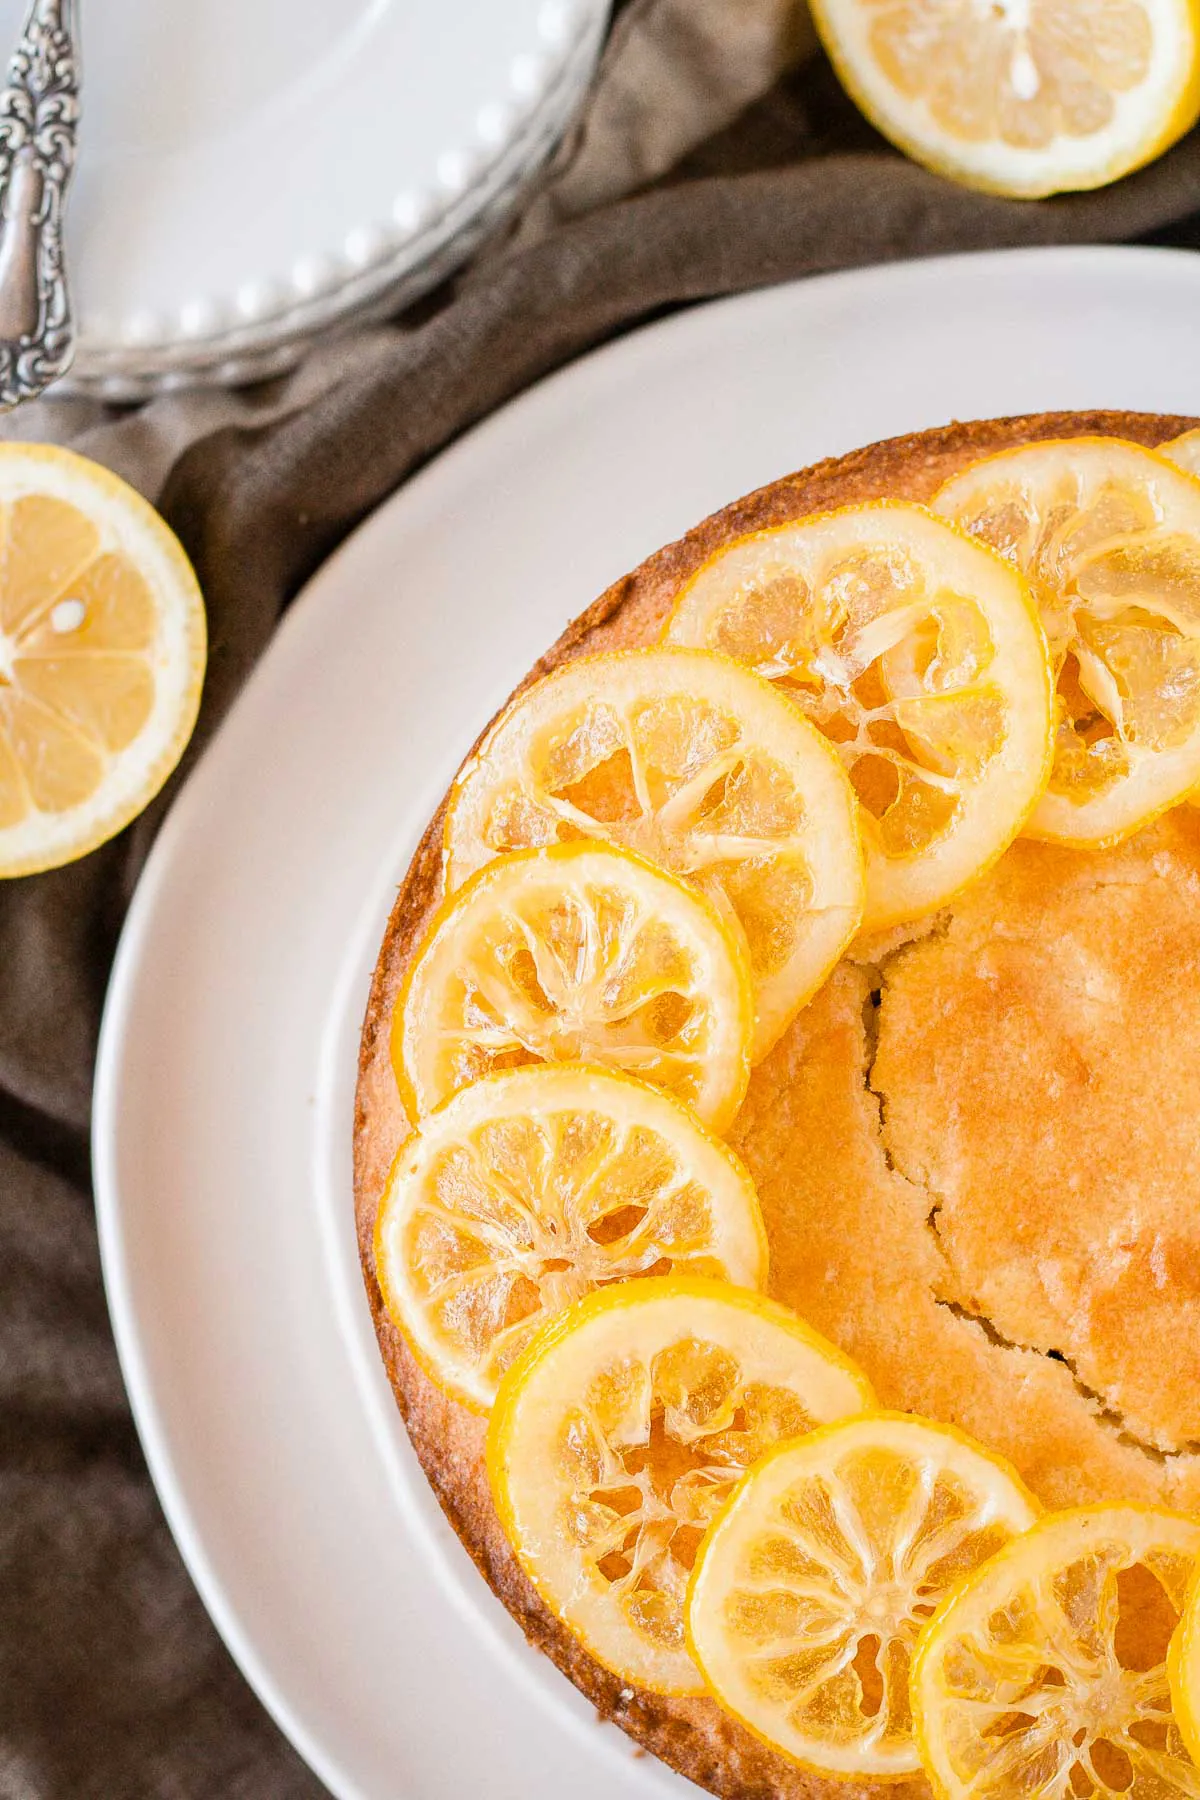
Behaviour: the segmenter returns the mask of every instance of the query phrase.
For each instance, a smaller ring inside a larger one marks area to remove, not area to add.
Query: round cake
[[[1039,1499],[1053,1508],[1121,1498],[1200,1512],[1200,1050],[1192,1048],[1200,986],[1200,811],[1184,804],[1111,850],[1077,850],[1019,838],[981,879],[932,916],[854,945],[753,1074],[728,1138],[756,1181],[770,1245],[769,1290],[859,1363],[883,1404],[955,1425],[1009,1459]],[[644,1694],[603,1669],[545,1608],[513,1555],[492,1503],[482,1456],[487,1422],[444,1393],[421,1368],[383,1306],[372,1257],[376,1207],[397,1150],[410,1132],[388,1044],[395,1000],[426,923],[441,897],[442,812],[430,824],[401,889],[378,959],[362,1037],[354,1147],[357,1224],[364,1275],[382,1355],[417,1454],[454,1527],[498,1598],[579,1689],[644,1747],[715,1794],[753,1800],[845,1793],[847,1783],[807,1773],[758,1741],[711,1700]],[[875,445],[787,477],[726,508],[615,584],[552,646],[528,680],[582,654],[655,644],[681,583],[734,536],[852,503],[887,498],[928,501],[944,481],[980,457],[1037,440],[1103,434],[1154,447],[1194,426],[1192,419],[1122,413],[1051,414],[947,427]],[[862,1779],[854,1792],[896,1787]]]

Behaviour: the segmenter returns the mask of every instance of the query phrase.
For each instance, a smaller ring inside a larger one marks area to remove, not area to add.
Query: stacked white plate
[[[68,256],[80,340],[69,384],[122,401],[166,387],[246,381],[293,364],[316,336],[389,311],[433,285],[504,219],[579,107],[596,64],[609,0],[136,0],[108,0],[86,13],[79,159],[68,211]],[[4,45],[15,42],[26,0],[0,0]]]

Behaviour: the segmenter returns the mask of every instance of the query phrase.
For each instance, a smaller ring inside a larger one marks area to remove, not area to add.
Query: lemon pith
[[[1200,1563],[1198,1563],[1189,1588],[1180,1620],[1169,1646],[1167,1661],[1168,1682],[1174,1719],[1193,1762],[1200,1768]]]
[[[757,1736],[803,1766],[831,1775],[895,1778],[915,1772],[920,1763],[910,1730],[907,1669],[920,1626],[952,1584],[1032,1523],[1040,1509],[1011,1469],[954,1429],[907,1414],[867,1412],[770,1452],[742,1478],[700,1547],[687,1602],[688,1642],[716,1698]]]
[[[434,1379],[475,1409],[490,1407],[499,1378],[545,1321],[591,1289],[654,1271],[703,1274],[744,1288],[763,1285],[768,1247],[754,1188],[739,1160],[682,1105],[640,1081],[602,1069],[563,1064],[485,1077],[437,1108],[399,1151],[376,1218],[375,1265],[387,1308]]]
[[[621,1283],[589,1295],[545,1326],[502,1379],[488,1432],[487,1466],[497,1512],[519,1559],[550,1610],[579,1637],[595,1658],[627,1680],[659,1693],[698,1693],[704,1687],[684,1642],[683,1602],[687,1578],[700,1536],[738,1474],[776,1441],[872,1404],[871,1388],[853,1363],[784,1308],[760,1295],[699,1278],[665,1277]]]

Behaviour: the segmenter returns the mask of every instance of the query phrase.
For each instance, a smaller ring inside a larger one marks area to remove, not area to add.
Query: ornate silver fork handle
[[[38,394],[69,367],[74,351],[74,330],[65,272],[62,235],[64,200],[74,161],[79,104],[79,73],[74,0],[32,0],[21,38],[9,64],[7,85],[0,93],[0,407],[9,408]]]

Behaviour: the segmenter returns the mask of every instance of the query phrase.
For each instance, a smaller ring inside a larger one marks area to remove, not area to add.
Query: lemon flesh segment
[[[517,697],[467,765],[452,794],[445,834],[447,885],[452,888],[503,851],[563,841],[600,839],[626,845],[699,886],[742,939],[754,977],[756,1014],[752,1061],[762,1058],[839,958],[862,919],[864,880],[854,795],[828,742],[766,683],[727,658],[695,650],[664,648],[602,655],[572,662]]]
[[[1197,13],[1190,0],[1001,0],[983,7],[974,0],[814,0],[814,21],[845,87],[877,128],[921,163],[969,185],[1022,198],[1103,185],[1152,159],[1188,130],[1200,112]]]
[[[1160,446],[1157,452],[1186,473],[1195,476],[1200,476],[1200,428],[1195,428]]]
[[[574,1633],[596,1659],[624,1679],[657,1693],[701,1693],[705,1687],[685,1643],[684,1604],[687,1582],[702,1535],[738,1477],[776,1443],[874,1403],[867,1380],[852,1362],[787,1309],[757,1294],[696,1277],[666,1277],[624,1283],[592,1293],[543,1329],[502,1380],[488,1431],[487,1468],[499,1517],[518,1557],[550,1611]]]
[[[1191,1762],[1172,1712],[1165,1658],[1200,1546],[1200,1521],[1150,1507],[1115,1504],[1048,1515],[966,1581],[937,1612],[919,1639],[911,1678],[914,1727],[925,1767],[938,1790],[952,1800],[1034,1800],[1046,1796],[1130,1794],[1142,1796],[1200,1795],[1200,1770]]]
[[[1049,767],[1050,689],[1045,647],[1026,585],[999,557],[914,504],[879,501],[754,533],[722,548],[683,587],[664,632],[667,641],[723,651],[776,685],[832,743],[856,791],[866,866],[865,932],[879,929],[936,909],[991,864],[1017,833],[1039,796]]]
[[[729,1125],[746,1091],[753,1020],[751,977],[742,948],[705,896],[627,850],[579,842],[503,856],[477,873],[448,900],[420,941],[393,1015],[392,1058],[402,1096],[414,1120],[481,1076],[537,1063],[592,1062],[646,1079],[692,1107],[717,1132]]]
[[[546,1065],[482,1079],[429,1115],[398,1155],[377,1215],[374,1261],[386,1307],[433,1378],[475,1409],[489,1409],[500,1377],[547,1320],[593,1289],[647,1274],[689,1273],[757,1289],[766,1279],[767,1240],[753,1184],[733,1152],[703,1129],[688,1109],[642,1082],[595,1068]]]
[[[105,469],[55,446],[0,445],[0,876],[11,877],[55,867],[83,855],[120,830],[153,798],[183,753],[198,711],[206,657],[205,611],[194,574],[174,534],[139,495]]]
[[[1120,840],[1181,799],[1200,781],[1200,484],[1151,451],[1114,439],[1082,438],[1029,445],[973,464],[938,491],[935,508],[997,548],[1029,577],[1049,644],[1056,685],[1054,762],[1047,787],[1026,828],[1030,835],[1090,847]]]
[[[1040,1509],[1011,1469],[954,1429],[902,1413],[864,1413],[775,1450],[744,1476],[700,1548],[687,1600],[688,1643],[717,1700],[767,1743],[808,1768],[839,1776],[901,1776],[920,1768],[909,1708],[909,1665],[919,1630],[951,1587],[1033,1523]]]

